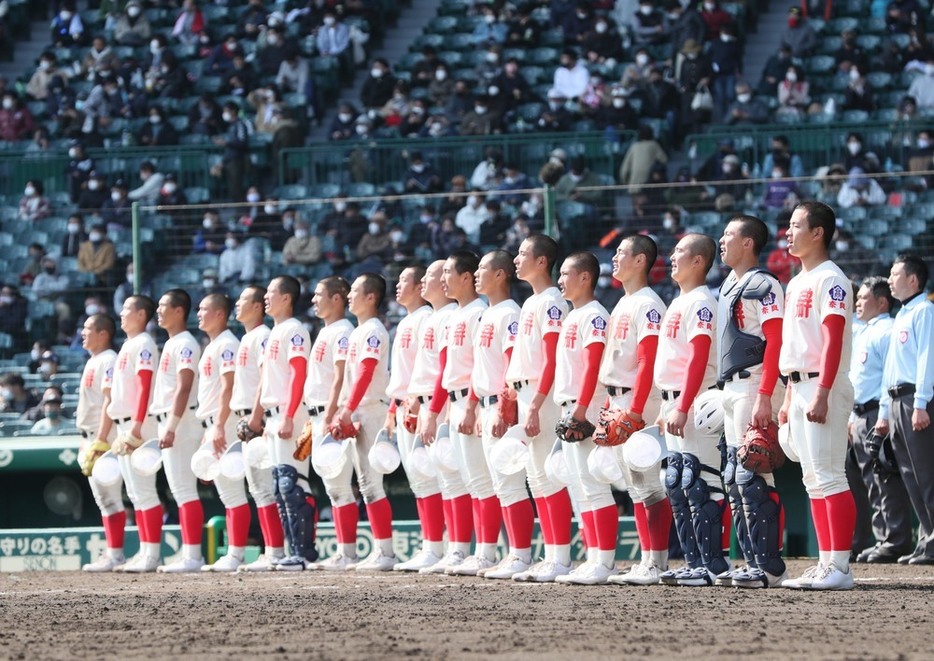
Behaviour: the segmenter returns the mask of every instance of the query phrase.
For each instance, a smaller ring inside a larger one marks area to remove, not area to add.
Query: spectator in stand
[[[46,254],[46,249],[44,245],[39,243],[31,243],[27,249],[27,260],[23,267],[23,269],[19,276],[20,283],[26,286],[31,284],[36,276],[42,272],[42,268],[41,263]]]
[[[179,63],[177,58],[173,52],[169,51],[162,55],[160,67],[152,78],[152,95],[161,98],[181,99],[187,96],[189,85],[186,71]]]
[[[150,146],[173,146],[179,144],[179,137],[172,123],[166,120],[164,112],[160,107],[155,105],[150,108],[148,116],[148,122],[142,126],[139,133],[138,140],[141,145]]]
[[[470,249],[471,243],[467,234],[464,230],[456,226],[450,217],[446,217],[442,219],[440,228],[437,233],[433,236],[433,243],[432,247],[434,251],[435,257],[439,259],[451,254],[456,250],[465,249]]]
[[[643,101],[641,112],[643,116],[651,118],[664,119],[668,128],[669,134],[674,135],[677,126],[678,116],[678,111],[680,104],[677,88],[670,82],[664,79],[661,71],[658,67],[654,67],[649,70],[648,82],[640,93]]]
[[[306,102],[311,103],[311,70],[307,59],[301,56],[301,51],[297,48],[289,48],[286,52],[275,78],[275,82],[281,93],[296,93],[306,95]]]
[[[375,58],[372,63],[370,72],[361,89],[360,98],[362,106],[367,109],[378,109],[382,107],[392,98],[396,82],[396,78],[392,73],[388,62],[382,58]]]
[[[582,46],[584,50],[586,61],[593,64],[603,64],[609,67],[615,66],[624,56],[621,37],[616,27],[607,16],[598,16],[594,23],[592,31],[586,34]]]
[[[800,6],[792,6],[788,13],[787,26],[781,36],[780,44],[790,47],[793,57],[801,59],[809,57],[813,53],[818,41],[816,32],[806,17],[802,13]]]
[[[849,171],[847,179],[842,186],[837,197],[837,204],[844,209],[856,206],[878,206],[886,203],[887,197],[881,186],[861,168],[855,167]]]
[[[0,413],[15,413],[24,414],[39,403],[39,399],[33,391],[25,388],[25,381],[21,375],[14,373],[9,373],[4,375],[0,381]],[[4,300],[12,295],[7,293],[7,286],[3,286],[3,292],[0,296],[0,309],[5,309],[10,305]],[[7,326],[4,313],[0,318],[0,328]],[[23,314],[22,322],[25,322],[25,314]],[[24,306],[25,311],[25,299],[22,298]],[[23,332],[21,327],[17,332]],[[0,332],[9,332],[1,329]]]
[[[655,6],[654,0],[640,0],[632,22],[633,36],[634,43],[640,45],[655,45],[666,41],[668,36],[667,32],[668,28],[665,14]]]
[[[865,52],[857,43],[855,30],[848,29],[841,32],[841,44],[839,49],[834,53],[834,57],[838,72],[848,74],[851,68],[855,67],[862,71],[869,71],[869,62]]]
[[[27,181],[23,196],[20,200],[19,205],[19,212],[17,218],[21,221],[32,222],[40,220],[51,215],[51,205],[48,199],[44,195],[44,186],[41,180],[35,179]]]
[[[452,123],[459,123],[465,114],[471,111],[474,106],[474,96],[467,81],[463,79],[457,79],[454,84],[453,91],[445,105],[445,114]]]
[[[528,3],[520,3],[516,9],[513,19],[508,23],[506,45],[510,48],[529,49],[538,47],[540,43],[540,29],[538,24],[531,14],[533,6]]]
[[[103,208],[104,204],[110,199],[110,192],[107,187],[103,176],[93,170],[88,173],[88,179],[80,193],[77,201],[78,207],[82,212],[89,213],[93,213],[100,212]]]
[[[776,246],[768,255],[766,259],[766,267],[783,285],[787,285],[791,278],[799,272],[801,268],[800,260],[789,252],[788,246],[788,242],[786,237],[787,227],[780,228],[776,236]]]
[[[871,171],[868,161],[868,152],[864,150],[864,139],[861,133],[855,132],[850,132],[847,137],[846,146],[846,151],[843,158],[843,162],[846,172],[850,172],[854,168],[859,168],[867,172]]]
[[[704,41],[711,42],[719,38],[721,29],[725,26],[733,24],[733,19],[731,15],[720,7],[719,0],[704,0],[700,12],[700,16],[704,23],[706,28]]]
[[[205,63],[205,73],[209,75],[216,75],[226,78],[233,68],[233,60],[238,55],[242,56],[243,51],[235,34],[228,33],[220,44],[215,47]]]
[[[834,240],[829,253],[829,259],[833,260],[848,278],[855,282],[868,275],[878,275],[888,270],[889,264],[880,263],[879,255],[874,251],[866,250],[856,239],[852,233],[838,228],[834,236]]]
[[[86,154],[83,144],[79,141],[75,141],[69,146],[68,153],[69,161],[65,171],[70,199],[72,203],[78,203],[83,189],[85,188],[95,165],[94,159]]]
[[[285,58],[286,54],[294,44],[286,35],[285,27],[270,25],[257,41],[258,45],[254,61],[259,74],[263,78],[275,76]]]
[[[445,106],[451,96],[454,92],[454,82],[451,78],[447,65],[443,62],[439,61],[434,70],[432,79],[428,84],[428,95],[434,105],[441,106]]]
[[[249,164],[249,138],[252,133],[252,128],[247,121],[240,117],[240,106],[234,101],[229,101],[224,104],[222,118],[226,125],[226,132],[221,136],[214,137],[213,143],[224,147],[222,164],[212,169],[212,174],[223,175],[227,184],[227,193],[229,197],[238,200],[244,198],[244,178],[247,173]]]
[[[71,310],[62,293],[70,287],[69,275],[58,272],[56,260],[47,254],[42,261],[42,272],[35,277],[32,284],[32,290],[38,300],[48,301],[53,304],[57,318],[59,334],[64,335],[71,319]]]
[[[771,97],[776,95],[778,86],[785,78],[789,68],[792,63],[791,58],[791,49],[786,45],[780,45],[778,51],[768,59],[764,68],[757,90],[759,95],[765,97]]]
[[[410,104],[408,114],[404,116],[398,130],[403,137],[414,137],[419,135],[424,127],[428,116],[428,111],[427,102],[423,99],[413,99]]]
[[[224,249],[220,256],[218,273],[221,283],[225,285],[250,282],[255,276],[257,261],[255,252],[245,239],[245,235],[241,232],[233,231],[228,231],[225,236]]]
[[[33,140],[26,149],[27,157],[33,158],[46,154],[51,149],[51,142],[49,132],[47,128],[41,126],[33,133]]]
[[[735,99],[727,109],[725,120],[726,124],[741,126],[745,125],[764,124],[769,120],[769,111],[767,105],[760,100],[755,98],[749,85],[744,82],[738,82],[735,87]]]
[[[909,42],[905,50],[904,59],[906,63],[906,70],[917,69],[923,71],[923,64],[934,55],[934,49],[923,30],[920,26],[913,26],[908,30]]]
[[[559,94],[562,99],[577,100],[585,93],[590,82],[590,74],[585,65],[578,57],[576,52],[569,48],[563,51],[560,60],[560,66],[555,70],[552,89],[549,94],[553,91]]]
[[[408,93],[408,83],[403,80],[397,80],[393,90],[392,97],[377,111],[378,115],[381,119],[383,126],[389,128],[397,128],[402,122],[402,118],[409,113],[410,101]]]
[[[494,147],[486,147],[484,155],[484,159],[480,161],[474,169],[469,179],[469,183],[471,190],[492,190],[498,187],[503,175],[503,169],[504,163],[502,150]],[[463,207],[463,197],[460,202],[457,208]]]
[[[63,235],[60,248],[62,257],[77,257],[81,243],[87,240],[87,236],[84,229],[83,217],[78,213],[74,213],[68,217],[66,229],[66,233]]]
[[[48,436],[61,434],[66,426],[63,420],[64,412],[62,408],[62,401],[60,397],[44,397],[42,401],[42,411],[43,417],[34,423],[30,430],[30,433],[37,436]]]
[[[26,86],[26,94],[36,100],[47,100],[53,80],[57,80],[62,84],[68,80],[70,74],[67,70],[59,68],[55,54],[50,51],[45,51],[40,57],[38,66]]]
[[[691,175],[689,166],[682,166],[676,174],[675,182],[681,185],[666,188],[664,192],[665,203],[680,213],[685,213],[704,210],[712,207],[710,194],[705,186],[698,183],[698,178]]]
[[[209,209],[205,211],[201,226],[195,234],[193,241],[193,250],[194,254],[205,253],[218,255],[224,250],[227,228],[221,221],[219,212],[215,209]]]
[[[916,0],[893,0],[887,5],[885,16],[887,31],[892,34],[907,33],[912,26],[924,26],[924,15],[923,10]]]
[[[692,39],[700,44],[706,36],[707,28],[706,24],[693,3],[688,3],[686,7],[682,7],[681,3],[677,0],[668,0],[666,5],[667,19],[669,30],[669,40],[672,54],[679,54],[687,40]]]
[[[104,70],[96,77],[96,83],[89,93],[83,107],[83,111],[87,117],[94,119],[99,127],[104,128],[108,127],[114,119],[122,117],[131,117],[133,113],[126,94],[121,88],[119,79],[111,70]]]
[[[762,206],[768,210],[784,209],[792,211],[799,201],[799,192],[795,182],[786,179],[789,175],[789,163],[787,159],[778,159],[774,164],[770,172],[771,179],[767,184],[762,200]]]
[[[2,107],[0,107],[0,141],[15,142],[29,139],[35,130],[35,122],[31,113],[14,90],[5,90],[2,97]]]
[[[203,14],[195,0],[184,0],[181,11],[176,19],[171,32],[171,36],[180,43],[188,45],[192,45],[200,43],[200,39],[206,28],[206,22]]]
[[[684,134],[695,133],[699,132],[702,125],[710,120],[710,110],[703,108],[694,108],[695,95],[705,88],[709,90],[714,74],[709,57],[701,52],[701,45],[696,42],[687,41],[682,50],[685,57],[682,63],[678,83],[681,96],[681,107],[680,122]]]
[[[448,195],[441,199],[439,212],[441,215],[451,212],[455,213],[463,207],[467,191],[467,178],[463,175],[455,175],[452,178],[448,188]],[[426,206],[419,211],[421,223],[427,223],[434,220],[434,214],[432,209]]]
[[[425,161],[421,151],[413,151],[409,158],[409,167],[403,178],[404,192],[408,194],[417,194],[436,193],[441,191],[441,181],[440,177],[431,164]]]
[[[70,48],[80,46],[86,43],[84,26],[73,0],[65,0],[61,5],[60,11],[53,17],[50,28],[50,41],[55,48]]]
[[[845,93],[845,98],[842,109],[845,110],[860,110],[869,113],[875,109],[875,102],[873,93],[868,84],[865,78],[857,67],[851,67],[848,74],[849,81]]]
[[[890,37],[884,39],[881,48],[881,52],[877,54],[871,59],[870,68],[874,71],[883,71],[895,75],[901,73],[906,63],[904,59],[904,53],[902,48],[897,39]]]
[[[418,135],[418,137],[425,138],[438,138],[457,135],[456,127],[452,125],[443,111],[434,111],[428,117]]]
[[[123,12],[117,19],[114,28],[114,41],[119,45],[137,47],[149,41],[152,34],[151,24],[143,12],[142,5],[138,0],[129,0]]]
[[[316,264],[322,259],[322,242],[318,234],[311,234],[308,220],[298,218],[295,222],[294,233],[286,242],[282,252],[283,263],[287,265],[293,264],[306,266]]]
[[[329,139],[333,141],[342,140],[348,140],[355,136],[355,124],[358,114],[353,105],[348,102],[341,102],[329,128]]]
[[[593,115],[597,128],[608,131],[608,140],[617,141],[619,132],[636,128],[638,124],[638,116],[629,103],[626,91],[620,86],[614,86]]]
[[[164,173],[158,172],[155,165],[150,161],[144,161],[140,166],[139,175],[141,182],[140,186],[128,192],[127,197],[132,202],[139,201],[145,204],[154,204],[158,198],[159,192],[164,182]]]
[[[716,197],[727,195],[732,197],[735,202],[743,199],[750,187],[745,180],[749,178],[742,172],[739,156],[731,154],[724,157],[720,171],[710,180],[714,187]]]
[[[477,81],[481,84],[487,84],[502,73],[502,47],[497,44],[492,44],[486,48],[482,56],[478,60],[474,70]]]
[[[157,199],[156,204],[160,206],[182,206],[188,203],[187,197],[178,185],[177,178],[174,173],[167,173],[165,177]],[[181,216],[179,212],[168,212],[175,217]]]
[[[621,80],[621,85],[629,94],[637,94],[645,85],[653,68],[655,68],[656,64],[651,55],[650,50],[646,47],[639,47],[635,52],[634,61],[625,66]]]
[[[464,114],[459,125],[459,133],[464,136],[481,135],[489,135],[502,132],[502,117],[497,113],[491,111],[489,99],[485,96],[476,96],[473,109]]]
[[[263,30],[267,24],[269,13],[264,6],[263,0],[250,0],[247,7],[240,16],[237,22],[237,29],[241,37],[249,40],[254,41],[261,35]]]
[[[516,192],[533,188],[534,186],[530,178],[526,174],[522,172],[516,163],[506,164],[503,168],[503,175],[501,183],[495,189],[495,195],[490,198],[514,207],[518,207],[528,198],[528,194]]]
[[[493,5],[483,5],[481,12],[481,20],[474,29],[471,35],[471,41],[474,45],[481,46],[486,46],[492,43],[503,44],[507,38],[508,29],[506,24],[500,20]]]
[[[434,78],[435,71],[441,62],[437,55],[437,51],[433,46],[425,44],[421,51],[421,57],[415,64],[412,70],[412,74],[411,87],[427,87]]]
[[[257,111],[253,124],[256,133],[274,134],[280,120],[275,119],[275,110],[281,110],[282,102],[281,96],[275,85],[258,88],[249,93],[246,99],[248,104]]]
[[[115,247],[106,234],[106,228],[102,223],[92,227],[87,241],[80,246],[77,262],[78,271],[96,276],[97,286],[111,287],[113,279],[113,272],[116,262],[116,252]]]
[[[785,172],[790,176],[796,178],[804,176],[804,169],[801,157],[797,154],[793,154],[790,149],[790,144],[787,135],[776,135],[772,139],[770,152],[766,154],[761,167],[761,172],[766,176],[773,171],[775,162],[785,162]]]
[[[578,189],[589,187],[602,186],[603,182],[598,175],[590,170],[587,166],[586,158],[582,155],[578,155],[571,158],[570,163],[570,170],[561,177],[555,186],[555,192],[557,200],[570,200],[592,205],[599,205],[605,197],[604,191],[596,190],[583,191]]]
[[[776,115],[788,118],[805,118],[811,100],[809,82],[805,80],[803,70],[796,65],[791,64],[788,68],[782,81],[778,84],[777,93],[779,104]]]
[[[93,80],[104,71],[114,71],[118,69],[120,65],[120,61],[112,49],[108,44],[104,36],[98,35],[93,38],[91,46],[85,54],[80,67],[80,75],[85,77],[89,80]]]
[[[548,93],[548,103],[537,120],[536,125],[540,131],[561,132],[565,132],[571,130],[575,117],[567,107],[567,99],[562,93],[552,88]]]
[[[587,34],[592,31],[594,22],[590,6],[588,2],[581,2],[577,4],[574,13],[568,13],[564,19],[560,23],[563,29],[564,39],[565,43],[576,47],[582,45]]]
[[[930,56],[924,66],[924,74],[913,79],[909,87],[907,94],[915,99],[918,108],[924,110],[934,108],[934,56]]]
[[[742,67],[743,53],[732,25],[725,25],[721,30],[719,39],[711,44],[709,50],[713,72],[713,85],[711,91],[714,98],[714,116],[719,117],[726,121],[729,117],[727,110],[734,99],[735,86],[742,78]]]
[[[221,132],[223,126],[222,109],[210,92],[204,92],[190,108],[188,114],[188,131],[195,134],[213,136]]]
[[[110,191],[110,198],[105,201],[100,209],[100,216],[108,228],[113,228],[117,229],[122,228],[129,229],[132,225],[132,220],[131,205],[127,195],[127,186],[124,180],[118,179],[113,184]]]
[[[355,251],[356,259],[360,262],[370,260],[382,265],[392,258],[392,241],[388,231],[386,214],[380,210],[372,214],[367,225],[367,233],[362,236],[357,244]]]
[[[533,98],[534,94],[528,82],[521,73],[518,60],[511,56],[505,61],[502,72],[491,81],[490,88],[495,87],[499,90],[499,96],[503,101],[503,105],[507,111],[512,111],[519,105],[529,102]]]
[[[486,205],[484,204],[479,195],[471,194],[466,199],[466,203],[457,213],[452,223],[465,232],[469,240],[475,244],[479,241],[481,226],[485,223],[490,220],[490,212]],[[442,222],[442,232],[443,230],[444,222]],[[450,216],[444,219],[449,220]]]
[[[134,263],[130,261],[127,265],[125,272],[125,277],[116,288],[113,297],[113,310],[122,310],[125,300],[132,295],[134,291],[135,269]],[[103,314],[109,314],[99,297],[95,299],[87,298],[85,304],[84,316],[80,316],[76,325],[78,329],[82,328],[90,310],[98,310]],[[152,284],[144,275],[139,293],[152,298]],[[80,343],[80,333],[76,337]]]
[[[910,172],[926,172],[934,169],[934,131],[927,129],[923,129],[917,133],[916,143],[912,146],[908,152],[908,161],[907,170]],[[926,189],[934,187],[934,176],[929,174],[923,176],[921,189]]]

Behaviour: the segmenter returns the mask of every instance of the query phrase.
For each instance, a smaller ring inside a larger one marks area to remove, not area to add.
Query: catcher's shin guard
[[[702,563],[712,573],[719,574],[729,569],[729,565],[723,556],[722,541],[724,507],[726,506],[726,499],[719,502],[712,499],[710,487],[700,474],[702,470],[717,474],[712,468],[703,465],[695,455],[688,453],[683,453],[684,466],[681,485],[690,507],[691,519],[699,555]]]
[[[314,510],[308,502],[305,490],[299,485],[298,481],[305,478],[299,474],[295,467],[288,465],[281,465],[277,467],[276,483],[277,499],[284,530],[293,556],[308,558],[307,544],[309,540],[309,527],[312,537],[314,534]]]
[[[291,529],[288,522],[289,521],[284,496],[280,488],[279,473],[280,466],[272,466],[272,481],[273,491],[282,528],[285,540],[291,549],[292,547]]]
[[[738,484],[736,483],[737,461],[737,448],[729,446],[726,450],[726,459],[722,477],[729,499],[733,526],[737,536],[737,540],[747,565],[755,567],[755,560],[752,542],[750,538],[742,500]]]
[[[747,520],[756,563],[759,568],[775,576],[781,576],[785,570],[785,563],[781,557],[782,527],[781,517],[782,507],[777,491],[772,487],[768,486],[763,477],[741,467],[737,473],[737,482],[742,498],[745,516]]]
[[[677,535],[683,551],[686,564],[691,568],[699,567],[699,561],[694,531],[691,521],[690,510],[687,497],[681,486],[683,465],[683,454],[676,452],[669,452],[667,456],[667,466],[665,476],[665,487],[671,506]]]

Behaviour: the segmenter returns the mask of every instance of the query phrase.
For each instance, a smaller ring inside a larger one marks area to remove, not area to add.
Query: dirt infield
[[[931,567],[860,566],[856,570],[858,589],[843,593],[794,592],[789,590],[746,591],[730,588],[706,588],[534,585],[440,576],[299,574],[143,576],[34,573],[0,575],[0,658],[26,659],[97,658],[209,658],[358,659],[407,657],[441,659],[522,658],[605,658],[612,656],[667,658],[721,658],[737,655],[766,659],[797,657],[803,659],[887,659],[930,658],[934,572]],[[792,561],[791,571],[798,574],[807,562]]]

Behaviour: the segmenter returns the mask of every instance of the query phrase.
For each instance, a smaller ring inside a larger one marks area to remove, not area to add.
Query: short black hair
[[[333,275],[324,278],[319,281],[329,296],[340,295],[343,303],[346,307],[350,285],[342,276]]]
[[[717,246],[715,241],[708,236],[696,233],[688,233],[684,238],[688,239],[686,246],[692,256],[700,256],[704,259],[705,273],[709,273],[715,259],[717,251]]]
[[[448,259],[452,260],[452,264],[458,275],[466,273],[474,274],[479,266],[479,258],[474,252],[467,250],[457,250],[452,252]]]
[[[883,298],[887,300],[890,311],[894,308],[896,301],[892,295],[890,287],[886,278],[881,276],[870,276],[863,280],[860,287],[866,287],[874,298]]]
[[[172,307],[176,308],[180,307],[183,308],[185,319],[189,316],[191,309],[191,297],[185,290],[178,288],[172,288],[163,294],[169,298],[169,303]]]
[[[599,261],[593,253],[585,251],[579,251],[571,254],[566,259],[576,270],[582,273],[586,273],[590,275],[590,281],[591,291],[595,290],[599,276],[600,270]]]
[[[755,216],[745,214],[741,214],[733,217],[729,222],[738,222],[740,229],[740,235],[744,238],[751,238],[753,241],[753,249],[756,256],[758,256],[767,244],[769,239],[769,231],[767,226],[762,220]]]
[[[513,256],[505,250],[497,249],[486,254],[490,256],[490,266],[495,270],[503,270],[506,274],[509,281],[513,280],[515,277],[516,270]]]
[[[250,285],[244,289],[250,292],[249,296],[250,302],[255,303],[263,304],[266,292],[266,288],[260,285]]]
[[[212,308],[217,308],[223,311],[225,318],[229,316],[232,306],[230,299],[226,294],[218,292],[206,295],[203,300],[207,302]]]
[[[913,275],[917,277],[919,291],[925,291],[929,277],[929,269],[925,261],[919,255],[912,253],[901,253],[895,259],[893,264],[901,263],[907,275]]]
[[[547,269],[550,273],[555,265],[558,255],[558,243],[551,237],[544,234],[532,234],[524,240],[528,242],[532,255],[534,258],[546,257]]]
[[[288,275],[281,275],[275,277],[272,282],[278,282],[280,292],[285,295],[289,296],[291,305],[293,309],[301,293],[301,287],[300,283],[295,277]]]
[[[642,234],[634,234],[623,239],[624,242],[629,240],[631,248],[631,253],[634,257],[638,255],[644,255],[646,259],[645,272],[647,276],[654,266],[658,257],[658,248],[655,240],[649,236]]]
[[[365,295],[375,294],[377,299],[376,304],[377,309],[381,306],[386,294],[387,286],[385,278],[379,274],[371,272],[364,272],[358,276],[362,283],[362,288]]]
[[[144,295],[134,295],[127,298],[126,301],[136,310],[144,310],[147,324],[150,322],[155,315],[156,304],[152,299]]]
[[[103,331],[107,333],[109,340],[112,340],[116,332],[116,326],[113,318],[108,315],[99,313],[90,316],[89,320],[93,329],[97,331]]]
[[[830,249],[836,229],[836,217],[832,208],[826,204],[813,200],[798,203],[794,210],[801,210],[805,212],[809,229],[821,228],[823,231],[823,240],[825,249]]]

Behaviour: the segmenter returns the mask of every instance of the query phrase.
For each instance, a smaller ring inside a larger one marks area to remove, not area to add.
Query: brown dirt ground
[[[142,576],[33,573],[0,575],[0,658],[29,659],[94,658],[176,658],[389,659],[401,657],[441,659],[527,658],[575,660],[626,656],[640,658],[706,658],[893,659],[930,658],[930,633],[934,624],[934,567],[857,566],[857,588],[852,592],[830,593],[714,588],[530,585],[466,578],[407,575],[335,575],[312,571],[299,574]],[[788,564],[794,576],[811,563],[796,559]]]

